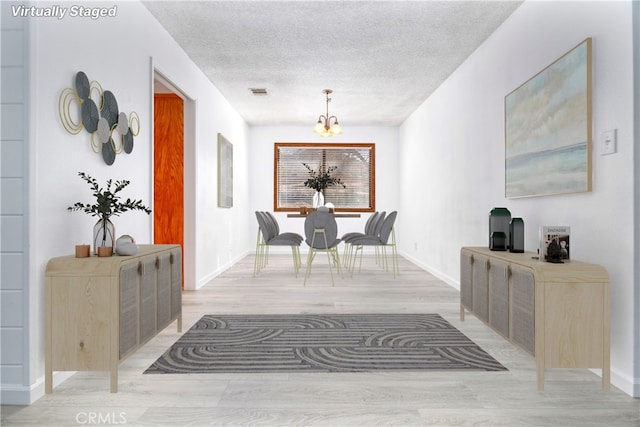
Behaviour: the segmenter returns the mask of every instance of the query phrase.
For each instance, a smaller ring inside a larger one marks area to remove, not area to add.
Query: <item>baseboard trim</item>
[[[636,398],[640,398],[640,378],[634,378],[623,374],[623,373],[611,366],[611,370],[610,374],[611,378],[611,385],[614,386],[630,396]]]
[[[415,258],[406,253],[402,251],[398,251],[398,254],[404,258],[443,281],[457,290],[460,290],[460,285],[459,281],[445,274],[440,271],[435,269],[428,265],[421,262]]]
[[[197,281],[194,289],[189,289],[185,288],[185,290],[197,290],[205,286],[209,282],[218,276],[251,253],[255,252],[251,250],[248,250],[224,264],[215,270],[211,272]]]
[[[17,405],[24,406],[32,404],[45,395],[45,391],[44,376],[40,378],[33,384],[27,386],[19,384],[3,384],[0,386],[1,390],[0,395],[0,403],[3,405]],[[71,372],[55,372],[53,375],[53,386],[54,388],[72,376],[76,371]]]

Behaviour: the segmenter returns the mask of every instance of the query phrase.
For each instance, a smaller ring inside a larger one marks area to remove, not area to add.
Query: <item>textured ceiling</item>
[[[202,1],[147,1],[143,3],[250,125],[301,124],[312,126],[326,108],[323,88],[333,89],[330,114],[337,115],[345,131],[351,125],[400,125],[521,3],[516,1]],[[254,96],[249,88],[266,88],[268,96]]]

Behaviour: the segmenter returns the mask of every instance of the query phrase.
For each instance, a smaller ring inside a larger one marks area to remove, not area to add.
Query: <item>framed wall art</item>
[[[233,207],[233,146],[222,134],[218,133],[218,206],[221,207],[228,208]]]
[[[589,37],[505,97],[505,197],[512,198],[591,191],[591,131],[592,121],[591,88],[591,59],[592,41]]]

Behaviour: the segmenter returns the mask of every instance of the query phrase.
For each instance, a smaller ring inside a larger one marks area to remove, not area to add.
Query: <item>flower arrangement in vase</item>
[[[67,208],[70,211],[80,211],[100,218],[94,227],[93,243],[94,249],[94,253],[98,254],[98,248],[103,247],[109,247],[113,248],[115,241],[115,228],[113,224],[110,220],[110,216],[117,216],[125,212],[135,210],[143,211],[148,214],[151,214],[151,209],[145,206],[141,200],[135,200],[128,198],[124,201],[121,201],[120,192],[131,183],[127,180],[122,180],[114,181],[110,179],[106,181],[106,187],[100,187],[96,179],[83,172],[79,172],[78,175],[89,184],[93,192],[95,199],[95,203],[89,204],[78,202]]]
[[[313,207],[316,208],[324,205],[324,199],[323,190],[331,186],[340,185],[344,188],[347,186],[339,179],[330,174],[339,168],[336,166],[330,166],[325,169],[321,166],[316,171],[306,163],[302,163],[304,167],[308,170],[309,178],[303,182],[305,186],[316,190],[313,201]]]

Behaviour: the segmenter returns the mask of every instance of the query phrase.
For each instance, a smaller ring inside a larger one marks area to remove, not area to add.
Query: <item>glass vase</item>
[[[113,223],[107,218],[102,218],[95,224],[93,232],[93,248],[96,255],[98,254],[98,247],[104,246],[113,248],[115,241],[115,228]]]
[[[324,206],[324,196],[322,192],[320,191],[316,191],[313,198],[313,208],[317,208],[316,209],[319,207]]]

